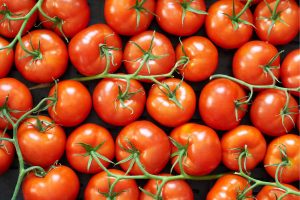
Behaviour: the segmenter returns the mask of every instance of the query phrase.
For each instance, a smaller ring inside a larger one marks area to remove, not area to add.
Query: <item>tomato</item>
[[[112,160],[114,156],[114,142],[112,137],[108,130],[96,124],[88,123],[82,125],[77,128],[69,135],[66,146],[66,155],[68,162],[73,168],[82,173],[98,173],[102,170],[97,163],[93,160],[88,169],[88,164],[90,157],[91,153],[97,153],[105,157],[110,160]],[[110,164],[100,158],[99,157],[100,162],[106,167]],[[82,144],[87,146],[85,149]]]
[[[286,134],[275,139],[269,144],[264,161],[265,168],[269,175],[271,175],[274,179],[276,172],[277,166],[270,166],[272,165],[279,164],[282,162],[287,162],[287,164],[283,166],[279,173],[278,177],[279,181],[285,183],[289,183],[300,180],[300,151],[299,147],[300,143],[300,136],[292,134]],[[283,152],[286,156],[282,155]]]
[[[22,116],[23,114],[31,109],[33,105],[33,101],[32,96],[29,90],[26,85],[14,78],[4,78],[0,79],[0,108],[6,110],[12,118],[13,120],[14,121]],[[0,117],[0,129],[11,128],[12,128],[11,124],[8,122],[6,118],[2,117]],[[3,114],[3,110],[1,110],[1,114]]]
[[[209,126],[214,129],[221,130],[230,130],[236,127],[244,116],[248,107],[247,104],[242,104],[246,97],[246,93],[244,91],[239,85],[234,82],[227,79],[217,79],[208,83],[202,90],[200,94],[199,103],[199,109],[202,120]],[[237,117],[236,119],[235,111],[237,111]],[[240,103],[242,105],[236,105]]]
[[[7,19],[6,15],[7,15],[11,18],[16,18],[23,17],[33,8],[37,1],[33,0],[0,0],[0,12],[1,10],[0,19],[0,35],[1,35],[7,38],[14,38],[18,33],[24,21],[25,20],[11,20]],[[37,12],[35,12],[29,19],[22,33],[23,34],[27,33],[33,26],[35,24],[37,17]]]
[[[152,174],[158,174],[166,165],[169,159],[171,150],[171,145],[169,141],[168,137],[165,132],[150,121],[136,121],[124,127],[118,135],[116,141],[116,158],[118,162],[127,158],[130,156],[133,156],[133,158],[126,162],[120,164],[121,168],[126,171],[128,170],[131,162],[135,162],[132,168],[129,173],[135,175],[139,174],[139,175],[143,174],[136,163],[133,159],[138,158],[144,167],[146,171]],[[133,154],[129,152],[129,151],[133,151]]]
[[[171,132],[170,137],[182,146],[186,146],[185,151],[186,155],[185,153],[182,161],[184,172],[190,175],[199,176],[208,174],[214,170],[219,164],[221,160],[221,144],[217,134],[214,130],[206,126],[201,125],[193,123],[188,123],[183,125],[176,128]],[[178,164],[176,164],[174,169],[175,169],[177,173],[180,173],[180,168]],[[172,148],[172,154],[178,151],[177,147],[173,145]],[[176,156],[172,158],[172,165],[180,157]]]
[[[37,116],[37,118],[28,118],[20,125],[18,129],[17,136],[22,155],[26,163],[33,165],[37,165],[43,167],[48,167],[53,164],[61,158],[64,152],[65,148],[66,140],[66,136],[64,130],[58,125],[54,123],[49,117],[45,116]]]
[[[155,11],[158,24],[163,30],[171,34],[180,36],[184,36],[191,35],[198,31],[202,26],[204,22],[205,18],[205,12],[206,8],[204,0],[179,0],[181,1],[173,0],[159,0],[157,2],[156,11]],[[198,13],[202,11],[202,15]]]
[[[206,200],[237,200],[239,196],[239,194],[249,187],[249,185],[248,181],[240,176],[231,174],[227,174],[218,179],[216,183],[214,185],[210,190],[206,198]],[[248,197],[252,195],[252,190],[251,190],[245,195]],[[245,200],[252,200],[252,198],[245,198]]]
[[[190,187],[188,183],[183,180],[175,180],[171,181],[168,181],[163,187],[159,199],[168,200],[180,199],[181,200],[193,200],[194,198],[193,192],[191,187]],[[150,192],[151,194],[156,195],[157,191],[157,187],[161,184],[161,181],[150,179],[144,187],[143,189],[146,191]],[[153,198],[145,193],[143,192],[142,191],[140,198],[140,200],[152,200]],[[172,176],[169,174],[161,174],[161,176]]]
[[[189,60],[188,63],[179,67],[179,71],[184,78],[186,80],[195,82],[204,80],[209,78],[215,71],[217,67],[218,63],[218,51],[217,49],[210,40],[204,37],[200,36],[192,36],[182,41],[182,46],[181,44],[177,45],[176,50],[176,55],[177,61],[184,56],[187,56]]]
[[[123,126],[128,124],[138,119],[142,115],[144,108],[146,100],[146,94],[144,89],[142,85],[138,81],[131,79],[129,88],[127,94],[123,95],[127,87],[127,83],[125,79],[102,79],[97,85],[94,90],[93,95],[93,105],[96,112],[99,117],[104,121],[110,124],[118,126]]]
[[[246,149],[248,156],[247,154],[246,161],[243,157],[242,161],[243,167],[246,163],[246,169],[243,168],[243,170],[250,170],[254,169],[264,158],[266,151],[267,146],[266,141],[262,134],[259,130],[252,126],[245,125],[241,125],[231,130],[222,136],[221,142],[222,148],[222,160],[225,166],[231,170],[237,171],[239,170],[238,159],[240,153]]]
[[[268,41],[272,44],[276,45],[280,45],[287,44],[295,38],[299,31],[299,17],[300,19],[299,11],[299,7],[294,1],[286,0],[280,0],[274,16],[272,14],[275,7],[276,2],[277,1],[273,0],[269,2],[269,6],[272,10],[272,13],[269,9],[265,1],[261,1],[257,6],[254,13],[256,33],[259,38],[264,41]]]
[[[101,73],[105,70],[106,64],[106,59],[109,59],[108,72],[112,73],[116,71],[120,66],[122,62],[122,43],[121,39],[117,34],[113,32],[111,28],[105,24],[95,24],[81,31],[72,38],[70,42],[68,47],[69,51],[70,59],[75,68],[82,74],[86,76],[96,75]]]
[[[111,199],[124,200],[138,200],[139,198],[139,190],[137,185],[134,179],[123,179],[117,182],[112,192],[112,194],[109,194],[109,186],[113,184],[116,179],[116,178],[110,176],[109,177],[107,173],[103,171],[103,172],[97,174],[92,177],[89,181],[85,189],[84,195],[84,199],[87,200],[106,200],[107,198]],[[123,171],[115,169],[109,169],[110,172],[116,175],[126,175]]]
[[[295,49],[288,54],[283,61],[283,62],[280,69],[281,71],[281,80],[284,87],[291,88],[295,88],[300,87],[300,72],[299,68],[300,64],[300,49]],[[292,94],[297,95],[295,96],[300,96],[300,92],[292,92]]]
[[[141,67],[140,71],[137,73],[140,75],[153,75],[162,74],[170,72],[175,63],[175,52],[172,45],[170,41],[167,37],[160,33],[151,31],[146,31],[135,36],[130,39],[131,42],[127,43],[124,50],[124,58],[125,62],[124,62],[127,72],[131,74],[137,71]],[[140,46],[141,48],[140,50],[136,45]],[[148,51],[145,55],[143,51]]]
[[[233,61],[232,67],[233,71],[233,75],[237,78],[253,85],[269,85],[273,83],[273,79],[271,73],[273,74],[274,78],[278,79],[280,72],[280,57],[275,58],[278,53],[277,49],[271,44],[261,41],[250,41],[245,44],[237,50],[234,56]],[[276,58],[275,61],[271,59]]]
[[[54,29],[57,34],[61,35],[60,26],[62,31],[66,37],[73,37],[77,33],[88,25],[90,17],[90,9],[87,0],[44,0],[41,7],[45,14],[53,18],[53,17],[57,20],[57,24],[51,22],[40,13],[39,14],[39,18],[45,28],[50,29]]]
[[[64,199],[72,200],[76,199],[79,192],[80,183],[78,178],[74,171],[70,168],[66,166],[60,165],[54,167],[50,169],[44,177],[37,176],[32,172],[26,176],[23,182],[22,188],[24,200],[54,200],[52,199],[59,200],[66,200]]]
[[[52,87],[49,93],[49,96],[53,96],[57,96],[57,99],[54,105],[53,105],[48,108],[48,112],[51,117],[57,124],[68,127],[79,125],[81,123],[86,119],[89,114],[92,107],[92,101],[91,96],[89,92],[85,86],[81,83],[77,81],[69,80],[65,80],[58,83],[57,86]],[[57,87],[57,92],[56,90]],[[47,102],[50,103],[52,102]],[[56,95],[55,94],[56,91]]]
[[[281,195],[285,194],[285,190],[284,190],[280,188],[275,188],[277,187],[266,185],[268,186],[264,186],[257,195],[256,198],[258,200],[277,200]],[[282,200],[299,200],[299,196],[289,194],[282,198]],[[299,192],[299,190],[295,187],[291,185],[285,184],[283,184],[284,186],[292,189]]]
[[[298,115],[298,105],[296,100],[289,94],[289,102],[287,107],[285,110],[285,106],[287,99],[285,92],[279,90],[271,89],[261,91],[258,95],[254,100],[251,107],[250,111],[250,115],[253,125],[266,135],[275,136],[279,136],[285,134],[293,129],[295,123]]]
[[[153,14],[155,9],[155,0],[106,0],[104,6],[104,14],[105,20],[110,27],[119,34],[124,35],[130,36],[132,35],[136,35],[148,29],[153,18]]]
[[[13,64],[14,58],[14,51],[11,49],[2,49],[4,50],[0,50],[0,61],[1,65],[0,72],[0,78],[6,77],[9,72]],[[0,37],[0,48],[4,47],[10,44],[4,39]]]
[[[13,161],[15,153],[15,149],[13,143],[7,141],[1,140],[0,141],[0,175],[4,174],[7,171],[11,165]],[[10,136],[6,133],[3,132],[3,130],[0,130],[0,139],[3,138],[10,138]]]
[[[22,75],[26,79],[32,82],[39,83],[46,83],[51,82],[56,79],[63,75],[67,68],[68,62],[68,55],[67,48],[63,41],[53,32],[46,30],[35,30],[23,37],[22,40],[26,49],[34,52],[38,55],[32,55],[23,50],[20,44],[17,45],[15,55],[15,63],[18,70]]]
[[[146,102],[147,111],[151,117],[161,124],[165,126],[171,127],[175,127],[184,123],[190,120],[195,112],[196,104],[196,96],[194,91],[192,87],[183,81],[174,78],[170,78],[162,81],[162,85],[156,85],[158,84],[153,85],[148,94],[147,103]],[[163,87],[165,84],[167,88]]]
[[[217,1],[213,4],[212,4],[208,10],[208,14],[206,18],[205,25],[206,32],[209,38],[217,45],[223,48],[227,49],[231,49],[238,48],[248,41],[252,37],[253,28],[252,26],[241,22],[233,22],[237,23],[236,28],[232,21],[227,15],[233,16],[233,4],[232,0],[223,0],[221,1]],[[246,11],[240,16],[239,20],[243,20],[253,24],[253,17],[251,11],[247,8]],[[237,16],[244,6],[245,5],[236,0],[234,2],[235,6],[234,10]]]

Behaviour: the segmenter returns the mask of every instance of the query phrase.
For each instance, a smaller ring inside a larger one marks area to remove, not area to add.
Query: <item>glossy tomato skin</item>
[[[201,125],[193,123],[188,123],[183,125],[176,128],[171,132],[170,137],[183,146],[188,145],[187,150],[187,156],[184,157],[182,161],[185,173],[190,175],[199,176],[208,174],[214,170],[218,166],[221,161],[221,144],[217,134],[214,130],[206,126]],[[180,173],[180,168],[177,163],[174,168],[177,173]],[[172,144],[172,154],[179,150]],[[172,164],[174,164],[178,156],[172,157]]]
[[[5,50],[0,50],[0,61],[1,65],[0,72],[0,78],[2,78],[6,77],[10,70],[13,64],[14,60],[14,51],[11,49],[3,49]],[[10,43],[1,37],[0,38],[0,48],[4,47],[8,45]]]
[[[56,166],[49,171],[46,176],[42,177],[38,177],[32,172],[26,176],[23,182],[22,188],[24,200],[54,200],[52,199],[59,200],[66,200],[64,199],[72,200],[76,199],[79,192],[80,183],[78,178],[76,174],[72,169],[68,167],[63,165],[58,165],[60,166]]]
[[[267,186],[269,185],[265,186],[264,186],[257,195],[256,198],[258,200],[277,200],[281,195],[285,194],[285,191],[283,189],[277,188],[273,186]],[[286,195],[282,200],[299,200],[299,196],[288,194],[290,195]],[[291,185],[285,184],[283,184],[284,186],[299,192],[299,189]]]
[[[162,83],[168,85],[172,93],[180,84],[174,95],[181,106],[175,104],[175,102],[170,100],[170,98],[164,93],[168,91],[161,86],[156,85],[158,84],[153,85],[148,94],[147,103],[146,102],[147,111],[151,117],[161,124],[165,126],[171,127],[175,127],[180,125],[190,120],[193,115],[195,111],[196,105],[196,96],[194,91],[192,87],[185,82],[178,79],[172,78],[168,78],[170,79],[163,80]]]
[[[133,145],[139,153],[139,158],[146,171],[152,174],[158,174],[166,165],[170,157],[171,145],[168,137],[165,132],[150,121],[136,121],[128,125],[123,128],[117,137],[115,145],[116,145],[116,158],[118,162],[126,158],[131,155],[126,150],[131,149]],[[141,175],[143,174],[136,163],[135,163],[133,167],[129,173],[133,175]],[[124,171],[128,170],[131,161],[120,164],[120,165]],[[120,147],[122,144],[123,148]]]
[[[111,176],[108,176],[107,172],[102,172],[97,174],[92,177],[85,188],[84,197],[85,200],[104,200],[108,199],[102,194],[100,193],[108,193],[109,191],[109,185],[110,185],[115,182],[115,178]],[[115,186],[113,192],[115,193],[119,193],[116,198],[118,200],[138,200],[139,198],[139,190],[137,185],[134,179],[121,179]],[[110,172],[117,175],[125,175],[125,172],[115,169],[109,169]]]
[[[184,47],[184,52],[183,52],[181,44],[178,44],[176,48],[176,59],[179,60],[182,56],[186,56],[189,58],[189,62],[184,66],[178,67],[179,71],[186,81],[187,80],[195,82],[202,81],[209,78],[215,71],[217,67],[218,63],[218,50],[210,40],[204,37],[200,36],[192,36],[182,41],[183,49]]]
[[[209,126],[214,129],[221,130],[230,130],[236,127],[240,122],[240,121],[244,116],[246,112],[248,106],[246,104],[240,105],[240,108],[238,110],[238,120],[236,119],[235,112],[235,101],[240,100],[240,103],[246,97],[246,93],[244,91],[239,85],[234,82],[227,79],[215,79],[217,80],[210,81],[202,90],[200,94],[199,103],[199,109],[201,117],[205,123]]]
[[[68,47],[71,62],[78,71],[85,76],[89,76],[99,74],[103,72],[106,66],[106,58],[100,51],[99,45],[105,45],[111,48],[116,48],[118,49],[112,50],[107,51],[113,55],[110,58],[110,62],[108,71],[111,73],[115,72],[120,66],[122,62],[122,43],[121,39],[108,25],[104,24],[94,24],[84,29],[75,35],[71,40]]]
[[[127,85],[126,79],[102,79],[97,85],[94,90],[93,95],[93,106],[97,114],[101,119],[110,124],[117,126],[124,126],[138,119],[143,113],[146,101],[146,93],[142,85],[138,81],[134,80],[130,80],[130,86],[127,94],[133,93],[137,93],[127,99],[123,100],[118,98],[120,94],[119,93],[119,87],[123,93],[125,92]],[[124,105],[122,105],[122,100],[123,102]]]
[[[11,165],[13,161],[15,153],[15,149],[14,145],[10,142],[2,140],[1,142],[0,140],[0,175],[4,174],[9,168]],[[8,134],[3,132],[3,130],[0,130],[0,138],[11,138]]]
[[[158,0],[155,13],[158,24],[163,30],[171,34],[179,36],[186,36],[191,35],[198,31],[202,26],[204,22],[205,18],[205,14],[198,14],[187,10],[182,24],[182,18],[184,7],[180,4],[185,2],[182,0],[178,1],[174,0]],[[194,1],[187,1],[192,9],[204,11],[206,10],[205,2],[202,0],[198,0]]]
[[[137,22],[137,12],[133,8],[136,4],[137,0],[106,0],[104,6],[104,16],[107,23],[113,30],[119,34],[129,36],[136,35],[148,29],[153,18],[153,14],[151,14],[155,12],[155,0],[146,0],[144,4],[143,3],[143,8],[151,12],[144,11],[140,12],[140,20],[138,25]],[[138,0],[139,4],[142,0]]]
[[[32,96],[29,90],[26,85],[14,78],[4,78],[0,79],[0,107],[3,107],[6,101],[6,104],[10,110],[14,110],[19,112],[10,112],[11,117],[16,118],[16,119],[20,118],[23,114],[31,109],[33,105],[33,101]],[[0,119],[0,129],[5,129],[6,127],[10,129],[12,128],[11,124],[8,123],[7,120],[2,117]]]
[[[5,4],[10,12],[16,16],[10,16],[13,17],[24,17],[32,8],[35,5],[36,1],[34,0],[0,0],[0,11],[5,10],[5,7],[2,5]],[[3,20],[4,15],[0,15],[0,21],[1,19],[0,26],[0,35],[1,35],[7,38],[14,38],[18,33],[24,21],[25,20],[6,20],[8,19]],[[29,19],[24,29],[22,34],[26,33],[32,28],[36,21],[37,17],[37,12],[35,12]]]
[[[89,169],[87,169],[88,163],[90,156],[84,156],[87,152],[85,148],[80,145],[80,143],[90,145],[93,149],[98,145],[102,144],[100,148],[94,151],[111,160],[114,158],[114,142],[112,137],[108,130],[96,124],[88,123],[80,126],[73,131],[69,136],[67,140],[66,149],[66,156],[70,165],[76,170],[82,173],[89,173],[91,174],[100,172],[102,169],[93,159]],[[102,164],[106,167],[108,167],[109,163],[100,159],[99,159]]]
[[[254,13],[256,33],[259,38],[264,41],[268,41],[272,44],[277,45],[283,45],[288,43],[295,38],[299,31],[299,7],[296,2],[287,0],[280,1],[277,9],[277,13],[280,13],[279,16],[285,23],[280,22],[282,21],[277,20],[270,33],[268,36],[268,30],[272,23],[272,21],[267,19],[260,19],[263,17],[270,18],[272,15],[265,1],[261,1],[257,6]],[[274,9],[276,1],[272,0],[273,1],[269,1],[269,5],[272,10]]]
[[[261,91],[258,95],[254,100],[251,107],[250,111],[250,115],[253,125],[257,128],[263,133],[267,135],[274,136],[278,136],[283,135],[292,130],[296,121],[298,114],[298,108],[297,110],[298,105],[296,100],[289,94],[289,105],[288,103],[289,112],[291,112],[290,117],[285,116],[282,123],[282,118],[280,114],[284,108],[287,98],[285,92],[279,90],[271,89]]]
[[[53,82],[53,80],[58,78],[63,75],[67,68],[68,62],[68,55],[67,48],[62,39],[57,35],[53,32],[48,30],[35,30],[21,38],[24,45],[27,49],[31,51],[38,50],[40,46],[41,59],[34,60],[34,56],[28,56],[28,53],[24,51],[19,43],[16,48],[15,55],[15,63],[18,70],[24,78],[32,82],[37,83],[44,83]]]
[[[51,88],[48,96],[53,96],[55,92],[56,87],[57,87],[57,100],[54,106],[50,106],[48,109],[48,112],[52,119],[59,125],[69,127],[78,125],[86,119],[89,114],[92,107],[92,101],[91,96],[89,92],[85,86],[81,83],[77,81],[69,80],[65,80],[60,82],[55,86]]]
[[[299,135],[291,134],[286,134],[275,139],[269,144],[264,161],[265,168],[269,175],[275,178],[276,168],[278,167],[274,166],[269,166],[271,165],[278,164],[282,162],[282,156],[280,152],[280,148],[286,151],[286,154],[288,158],[288,165],[283,167],[281,173],[282,174],[277,177],[279,177],[279,181],[285,183],[289,183],[300,180],[300,151],[299,147],[300,143],[300,137]]]
[[[245,44],[237,50],[234,56],[232,65],[233,73],[234,77],[235,77],[248,83],[255,85],[269,85],[273,83],[272,76],[268,72],[264,70],[264,66],[266,66],[278,53],[277,49],[271,44],[266,42],[260,41],[250,41]],[[279,79],[280,71],[280,56],[271,64],[272,67],[276,66],[279,67],[274,69],[269,68],[275,77]]]
[[[222,160],[225,166],[231,170],[238,171],[239,169],[238,160],[241,150],[236,149],[245,149],[245,145],[250,156],[246,157],[246,162],[245,162],[245,158],[242,160],[243,164],[246,163],[246,169],[244,170],[251,170],[255,168],[264,158],[266,152],[267,146],[266,141],[263,136],[261,132],[256,128],[252,126],[244,125],[239,125],[239,126],[231,130],[223,135],[221,140],[222,150]]]
[[[66,37],[71,38],[77,33],[88,25],[90,17],[90,9],[87,0],[45,0],[42,4],[42,9],[48,16],[53,17],[57,17],[62,20],[62,31]],[[39,18],[42,22],[43,27],[49,29],[53,29],[57,34],[62,35],[58,27],[54,24],[48,20],[39,12]]]
[[[228,14],[232,16],[233,7],[232,0],[223,0],[221,1],[217,1],[213,4],[212,4],[208,10],[208,14],[206,18],[205,26],[207,35],[216,45],[226,49],[233,49],[238,48],[248,41],[251,38],[253,30],[252,26],[240,23],[237,30],[234,30],[234,27],[229,17],[222,13]],[[242,15],[239,19],[245,20],[253,24],[253,17],[251,12],[248,8]],[[235,9],[236,15],[243,9],[244,5],[238,1],[235,0]]]

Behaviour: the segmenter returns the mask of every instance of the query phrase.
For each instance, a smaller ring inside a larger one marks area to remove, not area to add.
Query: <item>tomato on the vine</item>
[[[0,61],[1,65],[0,70],[0,78],[2,78],[6,76],[9,72],[13,64],[14,60],[14,53],[13,49],[2,49],[4,50],[0,50]],[[10,43],[1,37],[0,38],[0,48],[4,47],[8,45]]]
[[[13,161],[15,153],[15,148],[13,144],[13,143],[4,140],[0,140],[0,175],[1,175],[7,171],[11,165]],[[0,139],[3,138],[11,138],[8,134],[3,132],[3,130],[0,130]]]
[[[256,200],[276,200],[286,193],[286,191],[280,188],[279,188],[272,186],[266,185],[268,186],[264,186],[259,192],[256,197]],[[282,198],[282,200],[299,200],[300,197],[295,195],[289,194]],[[299,192],[299,189],[291,185],[285,184],[283,184],[284,186],[294,190],[295,191]]]

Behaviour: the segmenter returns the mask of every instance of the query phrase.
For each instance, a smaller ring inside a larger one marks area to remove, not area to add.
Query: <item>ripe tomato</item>
[[[277,49],[273,45],[266,42],[260,41],[250,41],[245,44],[237,50],[234,56],[232,65],[233,73],[234,77],[235,77],[248,83],[255,85],[269,85],[273,83],[273,79],[271,73],[278,79],[280,72],[279,66],[280,68],[280,59],[279,55],[275,60],[272,60],[278,53]]]
[[[208,174],[214,170],[219,164],[221,160],[221,144],[217,134],[214,130],[206,126],[201,125],[192,123],[188,123],[183,125],[176,128],[171,132],[170,137],[182,146],[186,146],[186,154],[180,162],[182,162],[184,171],[190,175],[199,176]],[[178,148],[172,144],[172,153],[178,152]],[[177,173],[180,173],[180,168],[177,163],[174,168]],[[172,165],[180,157],[176,156],[172,158]]]
[[[108,175],[105,171],[102,172],[95,175],[89,180],[88,184],[85,189],[84,195],[84,199],[87,200],[105,200],[109,198],[110,199],[127,200],[138,200],[139,198],[139,190],[137,185],[134,179],[123,179],[117,182],[111,194],[109,192],[110,188],[109,188],[113,183],[117,179],[113,177]],[[123,171],[115,169],[109,169],[110,172],[117,175],[126,175]]]
[[[173,0],[159,0],[157,2],[156,11],[155,11],[158,24],[163,30],[171,34],[181,36],[185,36],[193,34],[199,30],[202,26],[204,22],[205,16],[205,12],[206,8],[204,0],[179,0],[181,1]],[[200,14],[201,10],[204,14]]]
[[[162,125],[170,127],[175,127],[184,123],[190,120],[193,115],[195,111],[196,105],[196,96],[194,91],[192,87],[183,81],[173,78],[168,78],[170,79],[163,80],[162,83],[164,85],[168,88],[168,91],[165,87],[156,84],[152,86],[149,92],[146,105],[148,114]]]
[[[79,180],[75,172],[70,168],[66,166],[61,165],[52,167],[47,173],[44,177],[38,177],[32,172],[26,176],[23,182],[22,188],[24,200],[38,200],[36,199],[43,200],[64,200],[66,199],[71,200],[75,200],[78,194],[80,185]]]
[[[61,158],[64,152],[65,148],[66,140],[66,136],[64,130],[58,125],[53,122],[49,117],[45,116],[37,116],[37,118],[28,118],[19,126],[17,136],[20,148],[25,162],[31,165],[37,165],[43,167],[48,167],[53,164]]]
[[[133,158],[126,162],[120,164],[123,170],[127,171],[131,163],[135,157],[139,158],[146,171],[152,174],[158,174],[166,165],[169,159],[171,150],[171,145],[169,141],[168,137],[165,132],[150,121],[136,121],[128,125],[123,128],[117,137],[116,142],[116,158],[118,162],[127,158],[130,156],[133,156]],[[129,173],[135,175],[139,175],[143,174],[136,162],[135,163]],[[134,151],[133,154],[128,151]]]
[[[194,81],[192,82],[202,81],[210,77],[215,71],[217,67],[218,63],[218,51],[211,41],[204,37],[200,36],[192,36],[182,41],[182,46],[181,44],[177,45],[176,50],[176,57],[178,61],[182,56],[186,56],[190,59],[187,64],[179,67],[179,71],[185,80]]]
[[[284,190],[280,188],[275,188],[277,187],[266,185],[268,186],[264,186],[257,195],[256,198],[258,200],[277,200],[281,195],[285,194],[285,190]],[[289,194],[282,198],[282,200],[299,200],[300,197],[298,196]],[[296,191],[298,191],[300,190],[291,185],[285,184],[283,184],[284,186],[292,189]]]
[[[0,19],[0,35],[1,35],[7,38],[14,38],[18,33],[24,21],[25,20],[11,20],[7,19],[6,15],[7,15],[12,18],[16,18],[23,17],[31,10],[36,3],[36,1],[34,0],[22,0],[22,3],[18,0],[0,0],[0,12],[1,10]],[[37,17],[37,12],[35,12],[29,19],[22,33],[23,34],[27,33],[33,26],[35,24]]]
[[[9,72],[13,64],[14,58],[14,53],[13,49],[2,49],[4,50],[0,50],[0,61],[1,65],[0,72],[0,78],[2,78],[6,76]],[[6,40],[1,37],[0,38],[0,48],[4,47],[8,45],[10,44],[6,41]]]
[[[27,50],[35,52],[38,55],[32,55],[23,50],[20,44],[18,43],[15,53],[15,63],[18,70],[22,75],[26,79],[32,82],[39,83],[46,83],[51,82],[56,79],[63,75],[67,68],[68,62],[68,55],[67,48],[62,39],[57,36],[54,32],[46,30],[36,30],[31,32],[22,38],[22,42]]]
[[[254,13],[256,32],[260,40],[267,41],[275,45],[281,45],[286,44],[293,40],[294,36],[295,38],[299,31],[299,17],[300,19],[299,10],[299,6],[294,1],[286,0],[280,0],[274,16],[272,14],[276,4],[276,0],[269,0],[268,2],[269,6],[267,5],[265,1],[261,1],[257,6]],[[272,12],[268,9],[271,8]]]
[[[242,103],[246,96],[246,94],[240,86],[234,82],[227,79],[217,79],[208,83],[202,90],[200,94],[199,103],[199,109],[201,117],[206,124],[212,128],[219,130],[230,130],[236,127],[244,116],[248,107],[246,103],[238,106],[237,103]],[[237,111],[238,118],[236,118],[235,111]]]
[[[136,120],[140,117],[143,112],[146,100],[146,94],[144,89],[142,85],[138,81],[134,80],[130,80],[130,85],[128,91],[128,93],[124,96],[121,95],[126,91],[127,83],[125,79],[102,79],[97,85],[94,90],[93,95],[93,105],[96,112],[99,117],[106,122],[113,125],[119,126],[123,126],[128,124]]]
[[[229,17],[233,15],[233,4],[232,0],[223,0],[221,1],[217,1],[213,4],[212,4],[208,10],[208,14],[206,18],[205,26],[208,37],[217,45],[223,48],[227,49],[231,49],[238,48],[248,41],[252,37],[253,28],[251,25],[245,24],[241,22],[233,22],[237,23],[236,28],[232,21]],[[240,17],[239,20],[243,20],[253,24],[253,17],[251,12],[248,8]],[[244,6],[245,5],[236,0],[234,1],[235,7],[234,11],[237,16]]]
[[[285,134],[289,131],[293,129],[295,123],[298,115],[298,105],[296,100],[289,94],[289,102],[287,107],[285,110],[285,106],[287,99],[285,92],[279,90],[271,89],[261,91],[258,95],[254,100],[251,107],[250,111],[250,115],[253,125],[266,135],[275,136],[279,136]]]
[[[3,109],[5,108],[6,112],[7,111],[14,121],[22,116],[23,114],[31,109],[33,105],[32,95],[26,85],[16,79],[12,78],[1,78],[0,81],[0,108]],[[12,128],[11,124],[8,122],[6,118],[2,117],[0,117],[0,129],[11,128]],[[3,110],[1,110],[1,114],[3,114]]]
[[[106,0],[104,6],[104,16],[107,23],[110,27],[119,34],[124,35],[130,36],[132,35],[136,35],[148,29],[153,18],[153,14],[155,9],[155,0]]]
[[[300,143],[300,136],[292,134],[286,134],[275,139],[269,144],[264,161],[265,168],[269,175],[271,175],[274,179],[276,172],[277,166],[270,166],[272,165],[279,164],[282,162],[287,162],[287,165],[283,166],[279,173],[278,178],[280,182],[286,183],[290,183],[294,181],[300,181],[300,151],[299,147]],[[282,155],[285,154],[286,156]]]
[[[70,80],[65,80],[58,83],[57,86],[52,87],[49,93],[49,96],[53,96],[57,96],[57,100],[54,105],[48,108],[48,112],[51,117],[57,124],[68,127],[79,125],[81,123],[86,119],[89,114],[92,107],[92,101],[91,96],[89,92],[85,86],[81,83],[76,81]],[[56,90],[57,87],[57,92]],[[47,102],[50,103],[52,102]],[[55,94],[56,91],[56,95]]]
[[[90,9],[87,0],[44,0],[41,7],[45,14],[46,14],[50,17],[53,17],[57,20],[57,24],[51,22],[46,18],[39,12],[39,18],[45,28],[50,29],[54,29],[57,34],[62,35],[59,27],[61,26],[61,29],[65,36],[70,38],[83,29],[88,25],[90,17]]]
[[[266,152],[267,145],[265,140],[262,134],[259,130],[252,126],[244,125],[240,125],[223,135],[221,140],[222,150],[222,160],[225,166],[231,170],[235,171],[239,170],[238,159],[240,153],[244,151],[246,145],[248,154],[247,159],[243,158],[242,162],[246,164],[246,169],[243,166],[243,170],[252,170],[263,160]]]
[[[108,130],[96,124],[88,123],[89,124],[84,124],[74,130],[69,136],[67,140],[66,149],[66,155],[68,162],[73,168],[82,173],[97,173],[103,170],[93,159],[88,169],[88,164],[90,157],[91,152],[97,153],[105,157],[110,160],[112,160],[114,156],[114,142],[112,137]],[[104,161],[99,157],[100,162],[106,167],[109,165],[109,162]],[[87,146],[86,149],[83,145]]]
[[[105,60],[109,59],[109,67],[108,72],[112,73],[116,71],[120,66],[122,61],[122,43],[121,39],[117,34],[113,32],[111,28],[105,24],[95,24],[81,31],[72,38],[70,42],[68,47],[69,51],[70,59],[75,68],[82,74],[86,76],[96,75],[102,73],[105,69],[107,61]]]
[[[1,175],[7,171],[11,165],[13,161],[15,153],[15,149],[13,144],[10,142],[2,140],[0,140],[0,175]],[[3,138],[10,138],[10,136],[6,133],[3,132],[3,130],[0,130],[0,139]]]

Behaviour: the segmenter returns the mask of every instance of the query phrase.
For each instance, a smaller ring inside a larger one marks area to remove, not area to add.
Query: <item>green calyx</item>
[[[136,0],[135,5],[130,8],[130,9],[134,9],[136,12],[136,29],[138,29],[140,24],[141,14],[142,13],[149,13],[153,15],[155,15],[155,14],[146,8],[144,7],[144,3],[145,4],[147,0]]]
[[[181,22],[183,26],[184,22],[184,21],[186,14],[186,12],[190,12],[201,15],[207,15],[208,13],[204,11],[196,9],[191,6],[191,2],[192,3],[195,1],[193,0],[185,0],[181,2],[178,3],[181,5],[183,13],[182,14]]]

